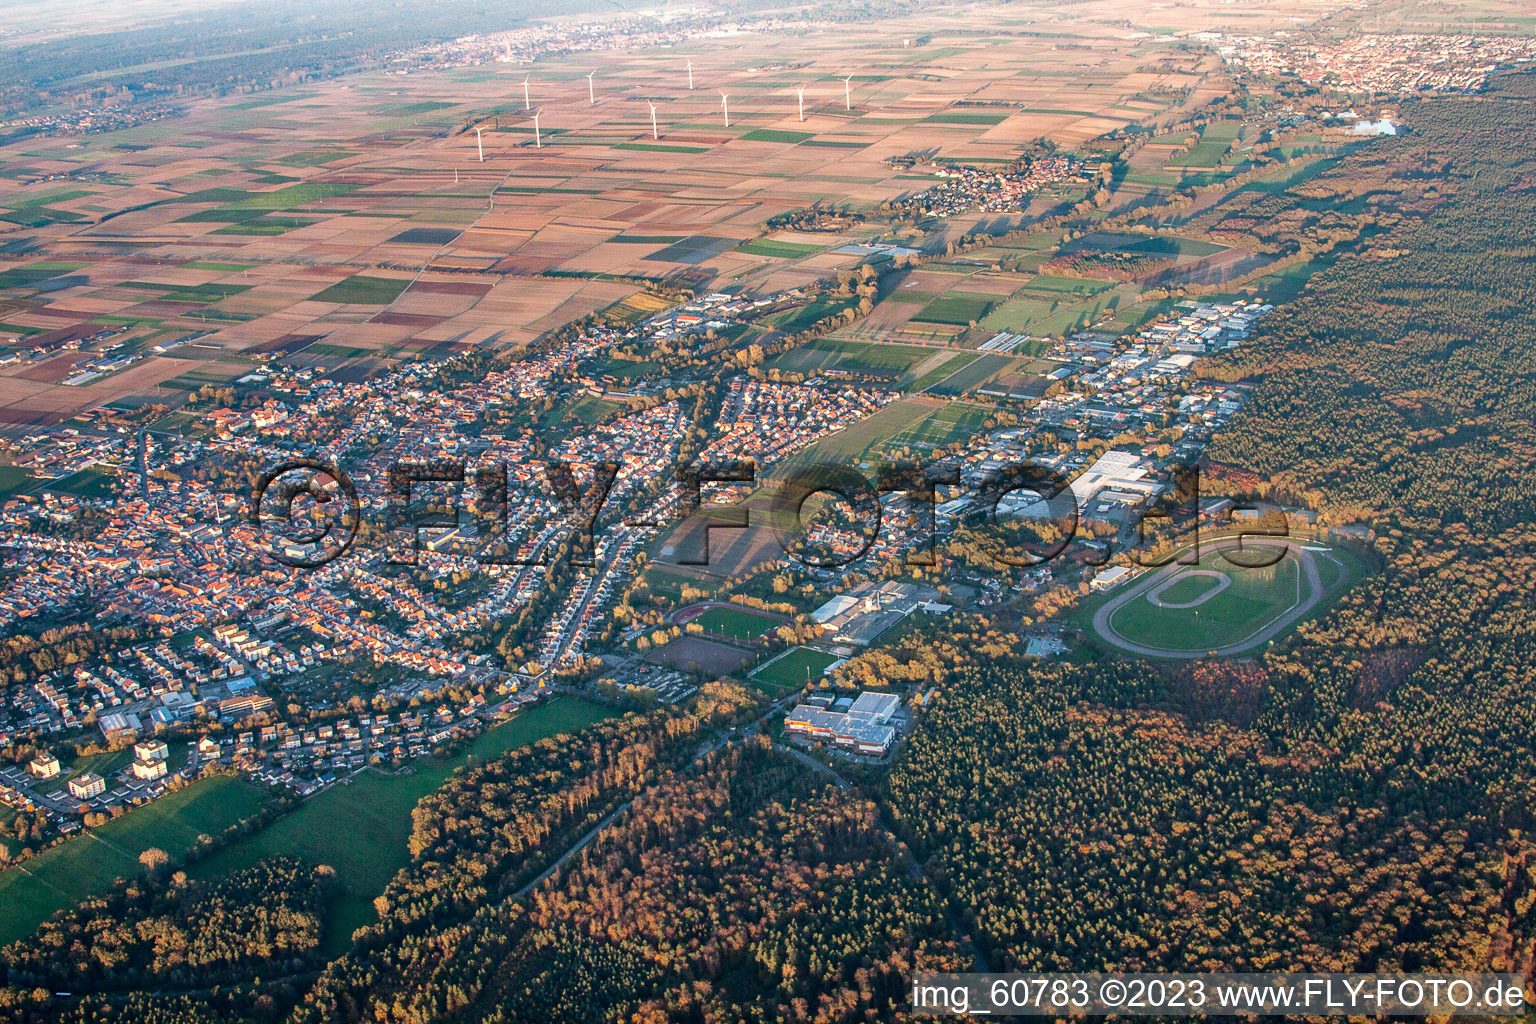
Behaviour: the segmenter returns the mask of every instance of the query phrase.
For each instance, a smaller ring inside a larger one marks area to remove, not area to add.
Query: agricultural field
[[[630,324],[664,308],[641,294],[640,281],[763,294],[814,284],[862,259],[839,250],[875,234],[856,220],[826,232],[765,231],[768,220],[822,203],[864,212],[912,190],[915,175],[886,163],[891,154],[932,153],[945,162],[999,167],[1017,156],[1020,140],[1040,138],[1068,148],[1163,110],[1169,103],[1148,99],[1144,56],[1109,45],[1118,30],[1076,25],[1104,59],[1089,66],[1070,49],[1020,54],[1009,35],[952,35],[953,26],[912,15],[913,44],[895,66],[887,58],[889,26],[851,25],[800,40],[807,75],[753,73],[748,68],[782,58],[766,35],[689,43],[699,88],[680,87],[673,50],[637,48],[602,53],[593,103],[585,88],[590,56],[542,55],[529,87],[544,119],[538,148],[523,109],[522,76],[494,66],[465,66],[402,76],[374,73],[191,103],[174,119],[69,139],[40,137],[0,146],[0,165],[20,175],[0,178],[0,229],[28,242],[0,260],[0,327],[20,350],[125,322],[128,346],[195,333],[213,356],[298,351],[294,338],[323,338],[306,359],[332,379],[360,380],[419,352],[525,344],[574,318],[603,311]],[[183,403],[188,393],[242,376],[224,357],[194,369],[183,349],[73,388],[61,386],[63,367],[15,364],[0,371],[0,424],[55,423],[81,409],[118,401]],[[951,342],[1018,299],[954,276],[877,306],[868,340]],[[1188,52],[1155,76],[1161,89],[1195,88],[1221,65],[1216,58]],[[793,333],[847,306],[833,301],[782,312],[768,326]],[[954,217],[944,231],[957,234],[996,219],[979,213]],[[77,182],[43,182],[107,164],[113,173]],[[1033,236],[1002,249],[1026,260],[1043,248]],[[946,67],[942,93],[920,68],[932,59]],[[731,125],[718,118],[721,89],[731,93]],[[655,132],[640,105],[642,95],[657,105]],[[629,366],[614,376],[646,376],[652,368]],[[1030,208],[1039,214],[1060,200],[1052,194]],[[51,248],[68,231],[68,252]]]
[[[950,292],[928,304],[912,319],[923,322],[959,325],[964,325],[982,320],[995,304],[996,300],[989,296]]]
[[[969,439],[979,432],[992,409],[963,402],[951,402],[935,410],[926,417],[892,437],[886,443],[887,451],[905,448],[930,449]]]
[[[813,340],[777,356],[766,365],[773,369],[810,374],[832,369],[894,379],[904,379],[914,365],[934,355],[933,349],[898,344],[847,342],[829,338]]]

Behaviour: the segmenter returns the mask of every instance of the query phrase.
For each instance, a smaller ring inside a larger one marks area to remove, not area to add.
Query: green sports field
[[[837,661],[836,656],[802,646],[791,650],[769,663],[755,670],[751,675],[752,681],[774,687],[787,689],[800,687],[820,679],[825,669]]]
[[[708,609],[692,622],[698,623],[706,632],[744,642],[751,642],[781,624],[778,620],[746,609],[714,607]]]

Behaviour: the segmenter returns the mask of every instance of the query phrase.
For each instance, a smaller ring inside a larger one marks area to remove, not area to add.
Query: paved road
[[[1210,655],[1229,656],[1258,648],[1307,615],[1322,598],[1324,591],[1313,552],[1306,551],[1300,542],[1289,538],[1248,537],[1219,540],[1203,545],[1203,550],[1218,551],[1240,547],[1285,547],[1298,561],[1307,592],[1302,600],[1263,629],[1239,642],[1205,651],[1172,650],[1136,643],[1116,633],[1108,622],[1116,610],[1167,582],[1187,567],[1173,564],[1147,574],[1096,611],[1093,621],[1094,630],[1108,642],[1131,653],[1157,658],[1194,659]]]

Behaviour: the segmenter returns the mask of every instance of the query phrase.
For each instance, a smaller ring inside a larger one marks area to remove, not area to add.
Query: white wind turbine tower
[[[850,83],[853,76],[850,75],[844,78],[845,88],[845,109],[851,110],[851,88]]]
[[[803,87],[799,87],[797,90],[799,113],[799,121],[804,122],[805,118],[803,108]]]
[[[529,76],[525,76],[523,86],[525,98],[525,111],[531,110],[531,104],[529,96]]]
[[[589,88],[589,103],[595,105],[595,95],[593,83],[593,77],[595,74],[595,69],[588,74]]]
[[[729,128],[728,106],[727,93],[721,89],[723,119],[725,128]]]
[[[656,116],[656,107],[653,102],[647,101],[650,108],[651,117],[653,128],[653,140],[659,140],[659,135]]]
[[[478,125],[475,129],[477,137],[477,147],[479,158],[479,162],[484,162],[482,134],[482,130]]]
[[[687,63],[687,67],[689,83],[689,89],[691,92],[694,88],[693,70],[692,67],[691,58],[688,58]]]
[[[536,148],[541,148],[540,120],[541,112],[535,112],[533,116],[535,131]]]

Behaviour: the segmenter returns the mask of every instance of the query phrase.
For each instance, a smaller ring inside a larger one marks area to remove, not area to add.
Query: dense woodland
[[[1309,207],[1354,188],[1354,243],[1246,348],[1203,372],[1258,381],[1253,399],[1211,449],[1228,487],[1319,507],[1327,522],[1370,524],[1382,570],[1258,661],[1170,669],[1108,660],[1050,665],[1018,655],[1016,637],[985,625],[935,625],[843,670],[934,685],[915,735],[871,801],[752,738],[703,754],[720,739],[699,712],[653,711],[538,744],[458,775],[416,809],[409,866],[377,901],[380,919],[322,972],[310,960],[324,879],[285,861],[206,890],[159,878],[135,883],[50,922],[34,941],[4,950],[0,1018],[22,1020],[383,1022],[654,1021],[867,1021],[899,1017],[913,967],[966,968],[973,939],[993,969],[1531,970],[1536,936],[1536,606],[1536,508],[1526,470],[1536,445],[1536,252],[1527,236],[1536,214],[1536,75],[1504,76],[1484,96],[1420,101],[1403,110],[1410,132],[1343,157],[1310,194],[1277,194],[1267,215],[1308,225]],[[530,893],[524,889],[580,836],[617,809],[613,825]],[[84,996],[62,1005],[46,995],[66,975]],[[915,852],[925,880],[900,857],[897,836]]]
[[[962,969],[969,961],[956,950],[938,898],[910,875],[869,802],[841,793],[828,779],[771,750],[759,739],[712,755],[693,771],[665,776],[556,879],[526,899],[487,900],[466,920],[442,927],[431,923],[374,955],[395,965],[359,1001],[324,983],[295,1016],[297,1022],[345,1021],[422,1022],[443,1019],[493,1022],[607,1020],[664,1021],[845,1021],[888,1018],[906,999],[905,981],[913,968]]]

